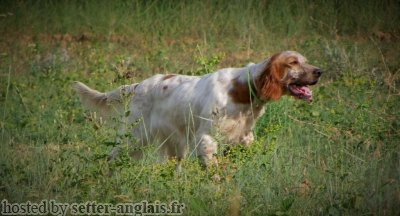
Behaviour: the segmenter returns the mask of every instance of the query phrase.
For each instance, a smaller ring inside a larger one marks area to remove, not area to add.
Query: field
[[[185,203],[184,215],[400,215],[400,5],[398,1],[308,1],[274,1],[90,1],[0,1],[0,200],[6,199],[10,202],[39,202],[44,199],[53,199],[58,202],[79,203],[90,201],[109,203],[134,203],[142,200],[168,202],[175,200]],[[127,151],[110,165],[106,159],[116,140],[115,123],[103,121],[97,114],[84,109],[72,88],[73,81],[79,80],[101,91],[110,90],[120,85],[137,82],[157,73],[166,74],[174,73],[200,75],[225,67],[240,67],[250,62],[258,62],[281,50],[295,50],[305,55],[312,64],[320,66],[325,71],[319,84],[313,87],[314,101],[309,103],[288,97],[265,105],[266,112],[255,128],[256,140],[249,149],[238,146],[224,152],[226,145],[221,141],[218,155],[219,166],[204,170],[194,156],[184,161],[182,173],[176,173],[174,160],[158,162],[157,143],[145,149],[145,157],[141,160],[132,160]]]

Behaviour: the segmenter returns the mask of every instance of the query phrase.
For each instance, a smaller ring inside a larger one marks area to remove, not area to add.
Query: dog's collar
[[[247,82],[250,92],[250,100],[252,103],[252,98],[256,99],[255,100],[254,102],[258,103],[262,103],[266,102],[262,100],[258,97],[256,92],[257,92],[254,82],[251,78],[250,70],[247,70]]]

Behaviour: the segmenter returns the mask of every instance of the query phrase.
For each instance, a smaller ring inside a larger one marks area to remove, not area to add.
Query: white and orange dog
[[[253,140],[252,130],[256,120],[263,114],[265,102],[277,100],[284,95],[291,95],[297,98],[312,101],[312,93],[308,86],[316,84],[322,72],[318,67],[306,63],[306,58],[294,51],[283,51],[257,64],[251,64],[241,68],[225,68],[204,76],[168,75],[155,75],[141,82],[130,85],[125,85],[106,93],[101,93],[88,87],[80,82],[76,82],[74,87],[80,96],[82,102],[88,106],[107,112],[112,112],[112,108],[122,103],[122,94],[130,93],[128,123],[139,120],[138,126],[132,128],[131,132],[136,139],[135,145],[141,146],[152,142],[156,139],[160,140],[162,144],[161,150],[167,157],[176,157],[179,161],[185,158],[189,150],[195,153],[206,166],[215,160],[214,156],[217,152],[217,143],[213,137],[214,132],[218,131],[227,143],[249,145]],[[118,147],[111,152],[110,160],[117,155]]]

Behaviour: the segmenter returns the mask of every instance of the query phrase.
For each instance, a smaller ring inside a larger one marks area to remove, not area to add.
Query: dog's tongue
[[[310,89],[306,86],[291,85],[290,87],[292,92],[297,96],[302,99],[309,100],[307,101],[312,101],[312,93],[311,89]]]

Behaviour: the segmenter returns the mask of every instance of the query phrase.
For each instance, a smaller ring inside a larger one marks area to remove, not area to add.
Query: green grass
[[[0,199],[6,198],[11,202],[39,201],[43,199],[54,199],[58,202],[138,202],[142,200],[168,202],[176,199],[186,204],[185,215],[228,215],[238,207],[242,215],[398,215],[400,199],[400,63],[399,4],[394,1],[215,1],[118,1],[58,1],[2,1],[0,11]],[[125,153],[114,163],[108,164],[105,160],[117,136],[112,125],[104,124],[97,115],[84,110],[71,88],[72,81],[79,80],[100,90],[109,90],[122,84],[140,81],[156,73],[203,74],[222,67],[243,66],[250,61],[258,62],[276,52],[287,49],[296,50],[305,55],[311,63],[320,66],[325,72],[320,83],[313,88],[314,102],[308,103],[287,97],[277,102],[266,104],[266,112],[255,128],[256,140],[250,148],[234,147],[225,156],[220,148],[219,158],[220,166],[207,171],[203,170],[195,158],[190,158],[184,162],[182,175],[177,175],[174,170],[175,161],[158,162],[154,147],[147,147],[144,160],[134,161]],[[213,180],[215,173],[222,178],[218,181]],[[108,171],[113,169],[113,175],[109,178]]]

